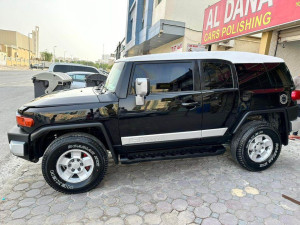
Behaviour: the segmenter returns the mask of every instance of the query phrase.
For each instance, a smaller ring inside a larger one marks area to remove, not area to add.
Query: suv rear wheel
[[[257,121],[253,121],[246,124],[242,127],[234,137],[231,143],[231,152],[233,157],[240,165],[248,170],[253,171],[261,171],[266,169],[270,167],[277,159],[279,157],[282,145],[281,141],[280,136],[277,131],[266,122]]]
[[[108,163],[108,157],[104,146],[98,139],[91,135],[83,133],[69,133],[54,140],[48,147],[45,152],[42,163],[42,167],[43,175],[48,184],[56,190],[68,194],[82,193],[90,190],[97,186],[102,180],[106,174]]]

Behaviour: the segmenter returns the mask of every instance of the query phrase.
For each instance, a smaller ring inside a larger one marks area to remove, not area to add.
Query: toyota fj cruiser
[[[269,168],[279,157],[282,145],[288,145],[288,136],[291,131],[299,129],[300,122],[297,118],[297,106],[295,100],[300,99],[300,93],[294,90],[294,85],[289,70],[282,59],[258,54],[235,52],[204,52],[200,53],[176,53],[140,56],[118,60],[114,65],[105,84],[98,87],[56,92],[37,98],[17,110],[17,125],[8,133],[8,137],[12,154],[36,163],[42,157],[42,172],[48,184],[58,191],[66,193],[78,193],[87,191],[97,186],[104,177],[108,164],[108,152],[110,152],[115,163],[131,163],[154,160],[215,155],[224,153],[224,144],[231,143],[231,152],[234,160],[247,170],[260,171]]]

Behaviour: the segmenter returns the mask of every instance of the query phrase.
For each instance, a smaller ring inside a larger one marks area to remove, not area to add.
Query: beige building
[[[39,47],[39,29],[37,26],[33,32],[32,30],[32,37],[29,37],[20,33],[16,31],[0,30],[0,65],[15,66],[29,66],[29,62],[31,63],[38,57]]]

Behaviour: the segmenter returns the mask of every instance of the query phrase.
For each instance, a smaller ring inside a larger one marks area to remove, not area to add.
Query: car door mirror
[[[150,82],[148,78],[137,78],[135,81],[135,85],[136,101],[136,105],[144,105],[145,100],[145,96],[149,95],[150,89]]]

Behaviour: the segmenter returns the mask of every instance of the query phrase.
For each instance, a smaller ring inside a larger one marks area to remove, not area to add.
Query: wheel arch
[[[114,161],[117,165],[119,162],[118,155],[113,147],[111,140],[106,130],[105,126],[101,123],[81,123],[79,124],[69,124],[50,126],[46,126],[41,128],[34,132],[30,135],[30,139],[31,143],[35,143],[35,150],[34,155],[38,158],[42,156],[45,150],[52,140],[64,134],[74,132],[75,128],[77,132],[82,132],[87,133],[92,135],[96,138],[100,140],[111,153]]]
[[[237,124],[234,125],[231,129],[231,131],[233,135],[237,133],[240,128],[246,123],[250,121],[260,120],[269,122],[271,125],[276,126],[272,123],[277,122],[278,122],[278,127],[276,127],[281,136],[282,143],[285,145],[288,145],[288,138],[289,134],[291,131],[291,127],[290,122],[288,118],[288,114],[286,109],[284,108],[280,108],[282,109],[259,110],[246,112],[242,117]],[[275,118],[277,115],[277,119]],[[279,119],[280,121],[277,120]]]

